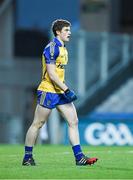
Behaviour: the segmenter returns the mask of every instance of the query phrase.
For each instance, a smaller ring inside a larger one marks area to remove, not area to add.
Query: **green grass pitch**
[[[36,145],[34,149],[34,157],[38,166],[32,167],[26,167],[21,165],[24,151],[23,145],[0,145],[0,179],[133,179],[133,147],[108,147],[100,146],[102,147],[81,146],[85,154],[91,154],[91,156],[98,157],[99,161],[94,165],[90,166],[86,166],[80,167],[75,165],[73,154],[70,146],[66,146],[60,145],[59,146],[53,145]]]

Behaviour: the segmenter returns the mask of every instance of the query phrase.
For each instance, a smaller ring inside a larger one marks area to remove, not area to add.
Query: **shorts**
[[[65,94],[60,94],[48,92],[46,92],[38,90],[37,93],[37,103],[44,107],[49,108],[47,109],[52,109],[56,107],[57,105],[61,105],[73,102],[71,101],[70,101],[66,98]]]

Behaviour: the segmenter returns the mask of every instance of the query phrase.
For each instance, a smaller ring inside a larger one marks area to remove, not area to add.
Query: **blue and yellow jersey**
[[[65,81],[65,65],[67,64],[68,60],[68,53],[66,49],[57,38],[54,38],[45,48],[42,57],[42,80],[38,88],[38,90],[44,91],[46,92],[59,93],[63,93],[63,92],[55,83],[51,81],[47,72],[46,65],[47,64],[55,64],[56,66],[56,72],[60,80],[63,82]]]

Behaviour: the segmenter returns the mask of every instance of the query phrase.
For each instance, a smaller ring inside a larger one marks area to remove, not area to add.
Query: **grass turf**
[[[72,151],[70,146],[65,146],[43,145],[37,145],[34,149],[34,157],[38,166],[32,167],[26,167],[21,165],[24,151],[23,145],[0,145],[0,179],[133,179],[133,151],[132,147],[97,147],[83,146],[82,148],[85,154],[91,154],[91,156],[98,157],[99,161],[95,165],[89,166],[82,166],[84,167],[75,166],[75,163]]]

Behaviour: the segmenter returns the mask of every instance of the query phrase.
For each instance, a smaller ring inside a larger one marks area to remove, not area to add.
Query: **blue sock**
[[[75,159],[79,161],[84,155],[82,152],[80,145],[76,145],[72,147],[75,158]]]
[[[25,146],[25,154],[24,159],[28,159],[32,157],[32,153],[33,147]]]

